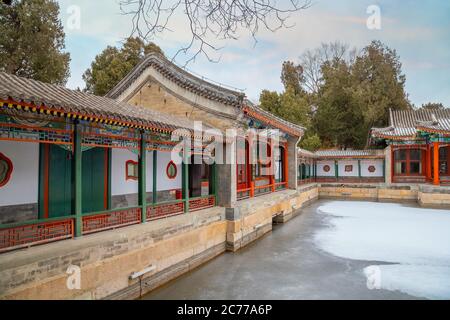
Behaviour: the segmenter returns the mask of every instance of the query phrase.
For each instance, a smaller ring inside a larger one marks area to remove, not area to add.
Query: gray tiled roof
[[[244,97],[244,93],[225,88],[207,81],[192,74],[179,67],[158,53],[151,53],[143,59],[105,96],[112,98],[117,98],[123,92],[149,67],[153,67],[165,77],[176,83],[181,87],[212,100],[216,100],[228,105],[236,106],[237,107],[241,106]]]
[[[327,150],[319,150],[315,152],[312,152],[299,148],[298,153],[299,156],[309,157],[318,159],[323,158],[339,159],[340,158],[384,158],[384,150],[337,150],[333,149]]]
[[[328,157],[332,158],[347,157],[383,157],[384,155],[384,151],[382,150],[319,150],[315,152],[315,155],[320,158]]]
[[[315,156],[317,155],[313,152],[300,148],[298,148],[298,155],[301,156],[313,158],[317,157]]]
[[[450,133],[450,109],[436,110],[419,109],[417,110],[390,110],[390,120],[389,127],[381,128],[372,128],[372,135],[387,138],[413,137],[417,132],[419,130],[434,132],[441,132]]]
[[[75,90],[71,90],[61,86],[53,85],[37,81],[0,72],[0,99],[5,100],[12,99],[17,102],[24,102],[34,104],[38,106],[43,105],[63,111],[77,113],[88,116],[94,116],[103,117],[108,119],[112,118],[116,120],[132,122],[141,125],[155,126],[161,128],[172,130],[172,129],[181,128],[193,129],[193,123],[186,119],[179,118],[158,112],[144,107],[134,106],[108,98],[85,93]]]
[[[210,82],[196,76],[179,67],[161,55],[156,53],[152,53],[148,55],[105,96],[112,98],[117,98],[149,67],[153,67],[165,77],[173,81],[178,85],[201,96],[214,100],[239,108],[246,106],[267,118],[273,120],[271,124],[275,127],[285,126],[295,131],[297,135],[302,135],[305,129],[280,118],[264,110],[247,100],[244,93],[228,89],[224,87]]]
[[[275,127],[285,126],[293,130],[298,136],[302,136],[306,128],[303,127],[290,122],[276,116],[269,112],[254,104],[250,101],[246,99],[245,102],[245,106],[256,113],[261,115],[268,119],[270,123],[265,123],[271,125]]]

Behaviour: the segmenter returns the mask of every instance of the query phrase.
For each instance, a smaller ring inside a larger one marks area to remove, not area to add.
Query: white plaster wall
[[[338,175],[341,177],[358,177],[359,173],[358,172],[358,161],[356,160],[338,160]],[[348,165],[352,165],[353,167],[351,172],[345,172],[345,166],[347,166]]]
[[[0,141],[0,151],[13,162],[13,169],[10,180],[7,184],[0,188],[0,206],[36,203],[38,202],[39,168],[39,143],[32,143],[8,141]]]
[[[369,160],[361,160],[361,175],[364,177],[382,177],[383,175],[383,160],[381,159],[373,159]],[[369,166],[371,166],[372,164],[375,168],[375,172],[372,173],[368,171]]]
[[[335,175],[335,164],[333,160],[331,161],[318,161],[317,164],[317,176],[322,177],[336,176]],[[330,170],[329,172],[325,172],[323,169],[323,168],[325,165],[329,165],[330,166]]]
[[[129,150],[125,149],[112,149],[111,172],[111,193],[113,196],[116,195],[133,194],[138,193],[138,180],[126,180],[126,161],[131,160],[138,162],[138,155]]]
[[[153,188],[153,151],[147,151],[146,160],[147,165],[146,170],[146,192],[152,192]]]
[[[158,174],[157,179],[157,190],[160,191],[165,190],[182,189],[182,168],[181,164],[177,164],[177,175],[174,179],[170,179],[167,177],[166,170],[168,164],[171,160],[171,152],[157,152],[157,170]]]

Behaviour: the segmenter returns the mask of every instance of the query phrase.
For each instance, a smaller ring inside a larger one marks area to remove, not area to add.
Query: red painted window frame
[[[176,178],[178,173],[178,169],[175,163],[172,160],[167,164],[166,169],[166,174],[168,178],[172,180]],[[173,165],[175,169],[175,174],[172,176],[169,175],[169,167]]]
[[[399,177],[409,177],[407,176],[416,177],[420,177],[425,176],[425,165],[424,167],[425,151],[420,148],[416,148],[410,147],[408,148],[396,148],[393,152],[393,172],[394,176]],[[422,168],[421,173],[417,173],[411,174],[410,171],[411,166],[411,162],[420,163],[422,163]],[[406,163],[406,173],[402,174],[403,173],[396,173],[395,170],[395,164],[398,162],[402,162]],[[405,160],[396,160],[395,157],[396,152],[401,150],[405,150],[406,154],[406,156]],[[410,155],[411,150],[419,150],[421,155],[419,160],[411,160]]]
[[[439,174],[442,175],[447,176],[445,175],[450,175],[450,149],[448,145],[442,145],[444,146],[440,146],[439,151],[439,162],[438,160],[439,166]],[[440,171],[441,163],[446,163],[447,172],[442,172]],[[446,151],[446,157],[442,159],[440,155],[441,155],[440,151],[441,149],[445,149]]]
[[[238,148],[237,152],[236,153],[236,157],[239,157],[238,153],[241,152],[245,158],[245,163],[241,164],[236,164],[237,182],[237,190],[244,190],[250,188],[251,177],[252,173],[251,173],[250,156],[250,150],[249,143],[247,139],[243,138],[244,143],[244,147],[243,149],[241,144],[237,144]],[[239,172],[240,169],[244,169],[242,171],[242,176]]]
[[[130,164],[134,164],[132,165],[138,166],[138,162],[133,160],[127,160],[125,164],[125,179],[128,180],[138,180],[138,173],[136,176],[132,176],[128,174],[128,165]]]
[[[4,180],[0,182],[0,187],[2,187],[6,185],[9,181],[11,177],[14,167],[12,161],[6,156],[2,153],[0,151],[0,159],[4,160],[7,164],[8,164],[9,168],[6,174],[6,176]]]

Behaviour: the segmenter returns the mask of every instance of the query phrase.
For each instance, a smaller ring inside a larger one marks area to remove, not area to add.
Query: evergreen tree
[[[301,148],[308,150],[313,152],[321,148],[322,144],[320,137],[316,134],[308,135],[307,133],[302,139],[300,144]]]
[[[354,80],[354,89],[360,100],[363,106],[363,114],[368,127],[379,127],[388,125],[389,113],[389,109],[398,110],[410,109],[411,105],[405,91],[405,84],[406,78],[401,69],[401,63],[396,51],[387,47],[379,41],[374,41],[364,48],[361,54],[357,56],[355,62],[352,67],[352,72]]]
[[[284,86],[285,90],[292,89],[295,94],[303,94],[304,92],[300,84],[302,81],[302,68],[300,65],[296,65],[291,61],[284,61],[282,67],[281,80]]]
[[[58,17],[59,13],[59,5],[53,0],[13,0],[10,4],[0,3],[0,71],[49,83],[64,85],[69,77],[69,70],[70,54],[62,52],[65,46],[65,35],[62,24]]]
[[[145,55],[154,52],[164,55],[160,47],[153,43],[145,44],[139,38],[128,38],[122,48],[120,48],[109,46],[96,56],[89,69],[87,69],[83,75],[83,80],[85,81],[86,85],[85,91],[91,93],[102,96],[107,93],[134,68]]]
[[[327,63],[322,67],[323,79],[323,84],[320,89],[318,95],[318,107],[313,120],[313,126],[325,147],[334,147],[345,148],[350,147],[359,148],[364,147],[367,131],[364,120],[361,102],[355,97],[352,79],[351,68],[344,60],[338,60],[331,63]]]
[[[362,148],[366,146],[369,129],[375,126],[379,127],[388,125],[389,109],[402,110],[412,108],[405,90],[405,77],[402,73],[400,60],[396,52],[378,41],[373,41],[358,54],[353,50],[348,50],[348,45],[339,43],[323,44],[317,49],[312,51],[308,50],[301,58],[301,67],[289,61],[283,63],[281,79],[286,91],[281,94],[275,92],[263,91],[260,98],[261,106],[271,112],[289,121],[306,126],[308,130],[304,138],[304,145],[319,141],[326,147],[349,148]],[[430,105],[426,108],[441,108],[437,105]]]
[[[308,102],[304,96],[296,94],[294,88],[287,88],[289,89],[280,94],[273,91],[263,90],[260,96],[260,106],[271,113],[293,123],[306,127],[310,126]]]

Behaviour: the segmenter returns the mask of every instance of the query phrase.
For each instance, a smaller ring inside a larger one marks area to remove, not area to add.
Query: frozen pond
[[[348,202],[334,201],[318,207],[319,214],[326,215],[331,228],[318,231],[314,238],[322,249],[334,255],[345,258],[361,260],[368,260],[384,262],[365,267],[364,271],[371,287],[392,290],[398,290],[412,295],[434,299],[450,299],[450,211],[408,207],[398,204],[358,202]]]
[[[283,225],[275,226],[272,233],[234,254],[226,253],[195,270],[146,295],[143,299],[398,299],[449,298],[450,211],[422,209],[414,205],[408,205],[362,202],[320,200],[304,210],[302,214]]]

